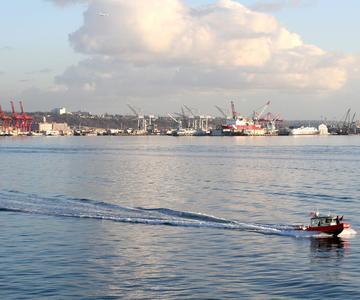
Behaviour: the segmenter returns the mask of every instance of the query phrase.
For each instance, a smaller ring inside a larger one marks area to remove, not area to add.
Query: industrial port
[[[288,135],[347,135],[360,133],[360,122],[355,119],[356,114],[349,108],[339,120],[326,121],[326,120],[293,121],[285,120],[278,115],[269,112],[270,100],[249,115],[243,115],[237,112],[234,102],[230,101],[230,111],[219,106],[214,106],[219,114],[215,116],[200,113],[196,110],[186,105],[182,105],[179,112],[173,112],[163,116],[156,116],[152,114],[145,114],[139,109],[127,103],[127,108],[131,114],[124,115],[114,114],[95,115],[88,112],[67,112],[65,108],[57,108],[50,112],[41,112],[25,113],[23,101],[18,101],[19,113],[16,110],[14,101],[10,101],[11,111],[7,112],[0,107],[0,136],[66,136],[70,135],[83,136],[130,135],[130,136],[149,135],[188,136],[265,136]]]

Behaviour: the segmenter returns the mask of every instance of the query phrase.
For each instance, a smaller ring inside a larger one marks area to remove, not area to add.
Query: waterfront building
[[[66,108],[62,107],[60,108],[56,108],[52,110],[52,113],[59,115],[67,114],[66,113]]]

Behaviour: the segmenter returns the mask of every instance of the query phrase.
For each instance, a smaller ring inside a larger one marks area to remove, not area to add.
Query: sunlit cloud
[[[278,22],[276,18],[265,13],[249,9],[236,1],[228,0],[221,0],[209,5],[193,8],[178,0],[98,0],[89,2],[85,12],[83,25],[69,36],[70,43],[77,52],[87,55],[87,59],[69,68],[61,75],[56,77],[56,83],[69,89],[97,95],[124,95],[128,96],[157,95],[180,93],[185,89],[195,89],[199,92],[214,89],[244,90],[249,89],[275,89],[289,91],[322,92],[340,90],[348,81],[348,70],[353,62],[353,57],[336,54],[326,51],[315,45],[305,43],[299,34],[290,31]],[[63,1],[57,0],[56,4],[65,4],[84,1]],[[295,5],[298,1],[286,1]],[[285,1],[275,1],[280,4]]]
[[[313,5],[318,1],[314,0],[269,0],[267,1],[259,1],[252,5],[251,8],[258,11],[269,12],[279,11],[286,8],[297,8],[303,6]]]

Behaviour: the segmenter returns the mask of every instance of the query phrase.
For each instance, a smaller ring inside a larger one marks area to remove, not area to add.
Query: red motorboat
[[[310,225],[304,225],[296,226],[296,230],[301,230],[319,232],[334,236],[335,237],[339,235],[343,230],[350,228],[350,223],[346,222],[343,222],[343,216],[339,217],[340,216],[326,215],[321,215],[317,212],[311,214]]]

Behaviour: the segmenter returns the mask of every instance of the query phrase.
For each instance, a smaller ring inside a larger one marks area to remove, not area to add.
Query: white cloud
[[[265,1],[259,1],[255,3],[252,7],[254,10],[265,11],[277,11],[281,10],[285,8],[298,7],[306,5],[312,5],[316,3],[316,0],[269,0]]]
[[[230,0],[220,0],[213,4],[196,8],[187,7],[181,0],[94,0],[89,2],[82,27],[70,35],[70,42],[75,50],[89,56],[87,60],[69,68],[65,73],[57,78],[56,83],[78,91],[82,90],[88,93],[112,95],[140,96],[149,95],[154,96],[166,93],[182,93],[183,89],[195,89],[199,91],[213,89],[231,89],[236,90],[257,89],[271,89],[320,92],[337,90],[343,87],[347,80],[351,58],[327,52],[314,45],[305,44],[298,34],[290,32],[272,16],[249,9],[237,2]],[[78,1],[52,0],[61,4]],[[106,12],[107,16],[100,16],[98,12]]]
[[[187,7],[179,0],[139,0],[135,1],[117,0],[105,0],[90,4],[89,8],[85,15],[85,22],[82,28],[70,35],[70,41],[77,51],[90,54],[105,55],[136,63],[165,62],[203,65],[232,66],[260,66],[264,64],[270,59],[273,52],[284,47],[293,47],[299,45],[301,41],[297,35],[291,34],[281,27],[273,17],[261,13],[253,12],[235,1],[223,0],[215,4],[194,10]],[[98,11],[111,11],[111,16],[104,18],[99,18]]]

